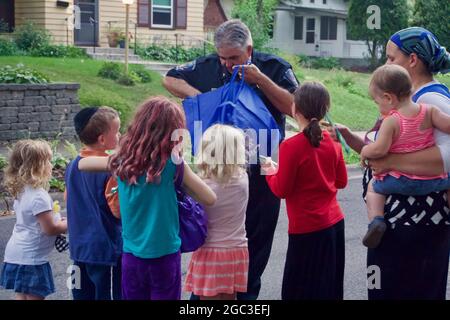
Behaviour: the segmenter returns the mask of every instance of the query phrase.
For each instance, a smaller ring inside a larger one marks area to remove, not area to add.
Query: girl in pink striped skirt
[[[217,202],[212,206],[205,208],[208,218],[208,234],[204,245],[192,254],[186,277],[184,290],[193,293],[202,299],[235,300],[237,292],[247,292],[248,263],[249,259],[245,226],[245,216],[249,194],[249,185],[248,178],[245,168],[245,140],[243,132],[239,129],[230,126],[217,124],[211,127],[204,133],[200,153],[199,175],[205,182],[217,195]]]

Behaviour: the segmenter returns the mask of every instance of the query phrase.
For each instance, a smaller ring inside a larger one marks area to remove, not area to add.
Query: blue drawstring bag
[[[277,146],[283,137],[282,132],[268,109],[262,100],[254,90],[244,80],[244,68],[242,68],[242,75],[240,80],[236,77],[240,68],[235,68],[230,82],[215,90],[192,97],[186,98],[183,102],[183,107],[185,112],[187,127],[191,136],[193,154],[197,153],[197,149],[200,143],[202,134],[211,126],[217,123],[231,125],[245,130],[250,129],[255,130],[256,136],[256,141],[250,141],[259,146],[259,153],[266,156],[271,156],[272,146]],[[199,120],[201,123],[201,128],[197,123]],[[248,135],[251,139],[252,135]]]

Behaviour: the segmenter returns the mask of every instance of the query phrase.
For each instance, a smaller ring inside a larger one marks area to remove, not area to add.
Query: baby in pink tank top
[[[427,105],[418,105],[411,100],[412,86],[409,74],[403,67],[395,65],[384,65],[374,72],[370,85],[370,94],[378,106],[381,114],[385,117],[379,130],[375,142],[365,146],[361,152],[361,160],[364,166],[367,160],[381,158],[390,153],[411,153],[434,146],[433,127],[450,134],[450,116],[443,113],[436,107]],[[386,196],[390,194],[414,195],[425,195],[435,191],[450,190],[450,183],[449,175],[444,173],[438,176],[425,176],[413,175],[398,171],[391,171],[384,174],[374,176],[374,178],[369,184],[366,200],[370,224],[367,232],[363,239],[363,244],[371,249],[378,246],[386,229],[386,224],[384,220],[384,208]],[[449,192],[449,206],[450,204],[450,191]]]

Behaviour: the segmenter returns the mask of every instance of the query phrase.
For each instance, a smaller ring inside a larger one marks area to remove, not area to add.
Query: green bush
[[[141,80],[137,82],[145,83],[149,83],[153,80],[152,79],[150,72],[140,66],[131,71],[134,72],[140,79]]]
[[[15,42],[12,41],[8,39],[1,39],[0,37],[0,56],[8,56],[17,55],[18,51],[19,51],[15,43]]]
[[[121,66],[117,63],[111,62],[105,62],[100,69],[98,73],[98,76],[109,79],[117,80],[122,74]]]
[[[0,170],[3,170],[8,164],[8,162],[5,156],[1,155],[0,156]]]
[[[30,55],[38,57],[44,57],[75,58],[88,58],[88,56],[84,50],[78,47],[46,44],[35,48],[30,51]]]
[[[49,81],[47,77],[40,73],[34,70],[27,68],[22,65],[18,65],[15,67],[7,66],[0,68],[0,83],[15,83],[20,84],[31,83],[33,84],[46,83]]]
[[[16,30],[14,33],[15,41],[18,48],[25,51],[31,51],[40,47],[49,45],[50,41],[50,36],[48,31],[30,22],[27,23],[16,28]]]
[[[117,80],[117,84],[118,83],[122,85],[129,86],[133,86],[136,84],[136,80],[133,76],[124,74],[121,74]]]
[[[319,69],[329,69],[340,68],[341,66],[340,62],[337,58],[333,57],[321,57],[312,60],[312,68]]]
[[[298,55],[300,65],[307,68],[322,69],[334,69],[341,68],[341,65],[340,60],[334,57],[311,57],[301,54],[302,55]]]
[[[185,62],[194,60],[197,58],[213,52],[215,51],[212,45],[207,45],[206,48],[200,47],[193,47],[189,48],[170,46],[165,45],[163,46],[154,45],[150,45],[146,47],[137,47],[136,54],[145,59],[161,61],[172,62]]]

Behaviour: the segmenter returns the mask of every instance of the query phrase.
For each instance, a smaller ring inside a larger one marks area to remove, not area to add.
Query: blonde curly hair
[[[48,142],[41,140],[19,140],[14,146],[10,155],[8,165],[5,170],[5,177],[4,184],[6,188],[16,199],[24,189],[26,185],[28,185],[34,188],[43,188],[47,190],[49,189],[49,181],[51,177],[52,169],[51,161],[52,157],[52,151]]]
[[[228,183],[234,177],[239,176],[245,172],[246,164],[245,136],[242,130],[228,125],[216,124],[207,129],[203,134],[201,147],[197,155],[198,170],[198,174],[201,178],[214,180],[220,183]]]

